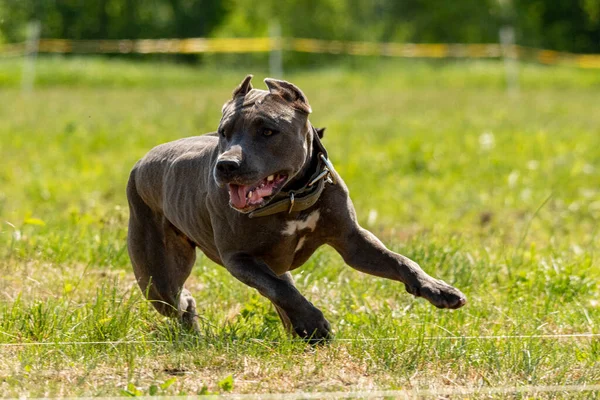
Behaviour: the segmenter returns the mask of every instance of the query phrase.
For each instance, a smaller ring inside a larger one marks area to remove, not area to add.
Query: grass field
[[[130,168],[150,148],[162,142],[216,130],[222,105],[247,71],[222,71],[157,64],[146,65],[119,61],[41,59],[38,75],[41,87],[29,96],[18,92],[18,62],[0,61],[0,336],[0,396],[72,396],[275,392],[593,384],[600,381],[600,339],[568,338],[447,339],[462,336],[600,333],[599,263],[600,177],[600,78],[597,72],[524,65],[521,92],[513,97],[504,93],[502,65],[497,63],[415,64],[386,63],[366,69],[331,68],[285,76],[303,89],[314,110],[310,120],[317,126],[328,126],[324,142],[338,171],[348,184],[362,224],[378,235],[389,247],[416,260],[426,271],[462,289],[470,303],[458,311],[439,310],[407,294],[401,284],[360,274],[346,266],[332,249],[322,247],[295,276],[300,290],[326,314],[340,340],[314,349],[286,337],[270,302],[232,278],[226,271],[200,255],[188,285],[201,307],[203,335],[191,336],[160,316],[144,300],[134,282],[125,246],[127,211],[124,189]],[[260,87],[264,73],[257,72],[254,85]],[[76,344],[81,342],[118,341],[114,344]]]

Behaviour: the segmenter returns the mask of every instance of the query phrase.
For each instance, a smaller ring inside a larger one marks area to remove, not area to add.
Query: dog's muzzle
[[[214,176],[217,183],[221,186],[230,181],[234,178],[239,171],[241,167],[241,163],[239,160],[230,158],[224,158],[218,160],[214,168]]]

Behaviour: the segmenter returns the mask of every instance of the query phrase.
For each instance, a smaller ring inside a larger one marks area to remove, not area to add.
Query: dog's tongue
[[[233,206],[239,209],[243,209],[246,205],[246,200],[247,186],[241,185],[230,184],[229,189],[230,199]]]
[[[275,183],[274,181],[268,182],[264,181],[257,187],[253,188],[250,194],[251,186],[231,184],[229,184],[229,192],[231,204],[238,209],[244,209],[246,206],[259,204],[263,198],[272,194]]]

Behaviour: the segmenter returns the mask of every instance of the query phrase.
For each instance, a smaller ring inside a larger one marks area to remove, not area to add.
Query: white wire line
[[[255,399],[270,400],[293,400],[326,399],[373,398],[383,398],[388,397],[400,399],[418,399],[426,397],[433,397],[459,395],[469,395],[482,394],[480,395],[527,393],[540,393],[579,392],[600,391],[600,385],[572,385],[560,386],[532,386],[510,387],[492,387],[470,388],[465,387],[430,389],[381,390],[368,391],[370,390],[350,392],[321,392],[313,393],[309,392],[291,393],[237,395],[211,396],[212,400],[222,399],[233,400],[251,400]],[[180,400],[182,399],[174,396],[163,400]]]
[[[0,347],[20,347],[43,346],[74,346],[97,345],[109,345],[113,346],[120,345],[151,344],[159,344],[176,343],[171,341],[163,340],[152,340],[148,341],[140,340],[131,340],[127,341],[69,341],[47,342],[32,342],[10,343],[0,343]]]
[[[574,333],[572,334],[549,334],[527,335],[494,335],[472,336],[435,336],[403,338],[397,337],[373,338],[334,338],[330,342],[385,342],[400,341],[408,339],[412,341],[438,341],[449,340],[453,341],[472,340],[501,340],[524,339],[550,339],[554,340],[567,339],[591,339],[600,337],[600,333]],[[175,341],[163,340],[122,340],[120,341],[68,341],[34,342],[0,343],[0,348],[5,347],[46,346],[63,346],[108,345],[129,345],[152,344],[161,344],[176,343]],[[250,342],[276,344],[282,342],[257,339],[250,339],[235,342]],[[289,341],[304,341],[301,339],[292,339]]]
[[[500,340],[523,339],[566,339],[591,338],[600,337],[600,333],[574,333],[572,334],[544,334],[522,335],[493,335],[471,336],[431,336],[420,338],[416,337],[408,338],[412,340],[420,340],[420,339],[428,341],[445,340],[452,340],[456,341],[465,340]],[[333,341],[351,342],[372,341],[400,341],[402,338],[394,337],[390,337],[388,338],[345,338],[333,339]]]
[[[299,400],[326,399],[380,398],[411,399],[433,398],[443,396],[527,394],[558,393],[569,393],[600,392],[600,385],[596,384],[587,385],[583,384],[580,385],[555,385],[541,386],[529,385],[525,386],[477,387],[460,387],[425,389],[373,390],[366,390],[342,392],[299,392],[252,394],[227,394],[202,396],[202,399],[209,400]],[[135,398],[147,400],[197,400],[198,396],[141,396]],[[78,397],[71,400],[102,400],[115,399],[115,397]]]

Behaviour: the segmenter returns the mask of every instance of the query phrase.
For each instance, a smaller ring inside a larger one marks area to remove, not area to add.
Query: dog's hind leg
[[[195,245],[184,235],[180,232],[161,214],[152,210],[143,200],[138,193],[135,184],[135,169],[130,178],[127,189],[130,213],[128,236],[128,250],[138,284],[145,295],[152,303],[158,312],[166,316],[179,318],[185,327],[198,330],[198,322],[195,301],[190,292],[184,288],[184,284],[190,273],[196,258]]]

